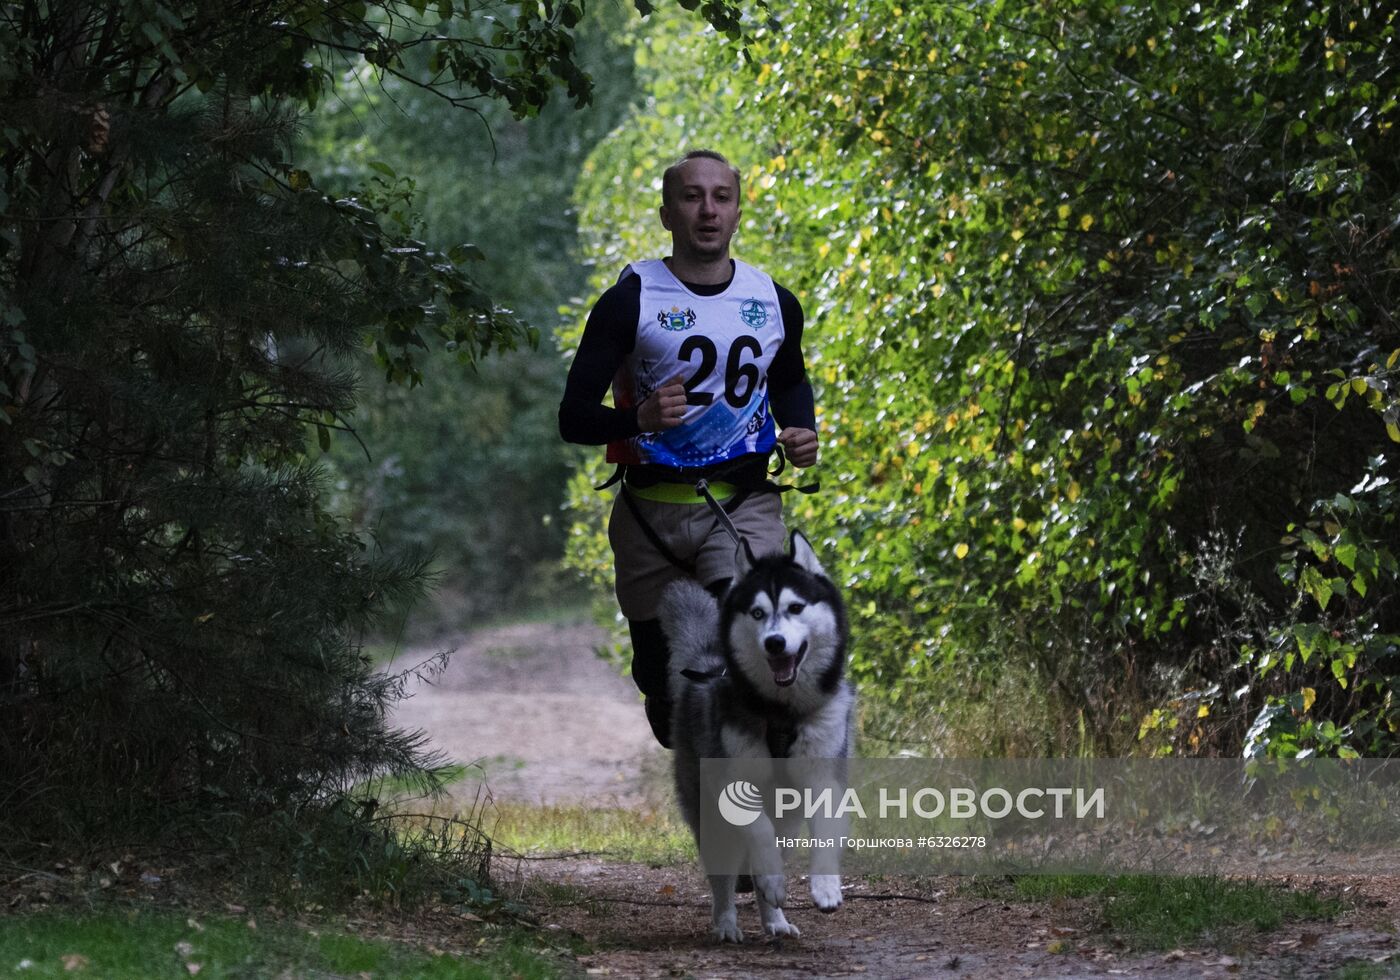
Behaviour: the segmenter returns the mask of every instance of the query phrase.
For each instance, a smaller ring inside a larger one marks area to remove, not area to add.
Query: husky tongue
[[[773,674],[774,682],[779,686],[789,686],[796,680],[798,657],[794,655],[788,655],[782,657],[769,659],[769,664]]]

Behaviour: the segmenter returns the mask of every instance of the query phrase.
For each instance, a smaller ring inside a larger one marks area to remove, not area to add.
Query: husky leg
[[[734,891],[735,875],[713,874],[708,876],[712,892],[712,937],[719,942],[742,943],[743,935],[738,925]]]
[[[816,813],[809,820],[811,835],[815,840],[832,840],[833,846],[814,845],[810,853],[809,887],[812,900],[819,910],[825,913],[835,912],[843,903],[840,870],[841,843],[849,832],[849,821],[845,815]],[[801,784],[818,788],[834,800],[843,800],[846,786],[845,760],[823,759],[809,759],[800,764]]]
[[[756,889],[755,896],[764,933],[769,936],[778,937],[788,936],[795,937],[800,936],[800,931],[796,926],[788,922],[782,908],[771,905],[765,900],[763,891]]]
[[[786,903],[786,879],[782,864],[782,857],[775,840],[776,831],[769,817],[764,813],[748,827],[742,829],[745,859],[742,865],[751,871],[755,895],[759,901],[774,909],[780,909]]]

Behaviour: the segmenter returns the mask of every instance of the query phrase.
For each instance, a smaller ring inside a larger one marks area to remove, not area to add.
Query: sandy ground
[[[430,681],[412,679],[393,719],[400,727],[425,729],[434,746],[453,761],[469,766],[468,779],[453,788],[458,798],[473,799],[477,785],[485,784],[495,798],[546,804],[583,801],[626,807],[642,805],[644,774],[662,767],[667,753],[654,741],[633,681],[595,653],[606,641],[605,630],[586,624],[539,625],[525,624],[486,630],[471,635],[446,638],[439,647],[404,651],[390,667],[400,669],[427,659],[438,649],[454,649],[445,670]]]
[[[791,879],[788,918],[803,931],[801,937],[776,941],[761,937],[751,897],[742,895],[739,912],[747,942],[740,946],[715,946],[707,940],[709,892],[697,869],[602,862],[577,858],[527,862],[520,882],[547,930],[583,938],[591,952],[576,959],[581,976],[778,978],[866,976],[888,978],[1139,977],[1400,977],[1400,883],[1392,879],[1329,880],[1322,887],[1342,893],[1354,906],[1337,921],[1288,926],[1270,935],[1215,935],[1207,946],[1147,954],[1129,952],[1104,931],[1093,903],[1080,901],[1024,903],[974,897],[958,878],[848,880],[845,907],[829,917],[815,910],[800,879]],[[453,789],[466,808],[484,784],[495,798],[546,804],[585,801],[605,807],[641,808],[657,805],[658,784],[663,786],[668,754],[653,741],[632,681],[594,653],[606,638],[597,627],[575,623],[511,626],[444,640],[438,648],[404,651],[391,666],[400,669],[427,658],[437,649],[456,647],[447,667],[432,683],[412,680],[394,719],[402,727],[423,729],[447,757],[473,766],[468,780]]]

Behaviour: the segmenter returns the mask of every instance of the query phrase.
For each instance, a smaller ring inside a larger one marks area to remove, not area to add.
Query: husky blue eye
[[[756,607],[751,610],[750,616],[756,620],[762,620],[765,616],[765,612],[760,608]]]
[[[806,605],[799,603],[792,603],[788,608],[788,613],[791,615],[799,615],[804,609]]]

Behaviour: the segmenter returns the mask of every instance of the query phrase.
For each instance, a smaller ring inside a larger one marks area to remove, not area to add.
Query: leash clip
[[[741,538],[728,514],[710,492],[709,485],[706,479],[700,478],[695,485],[695,490],[697,494],[703,497],[715,515],[716,519],[738,547],[741,543]]]

